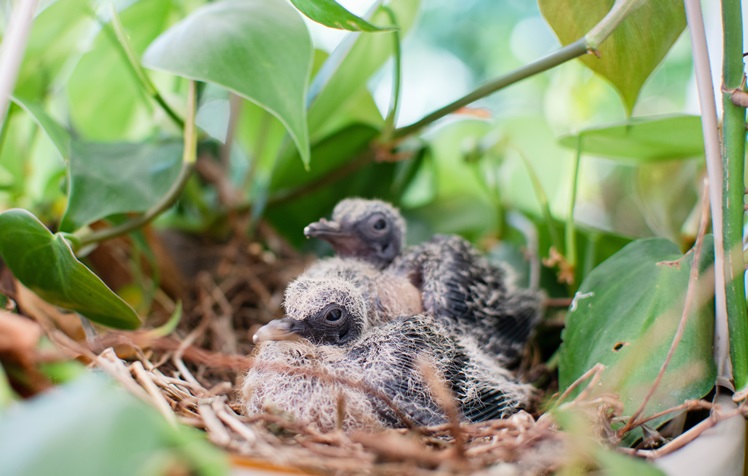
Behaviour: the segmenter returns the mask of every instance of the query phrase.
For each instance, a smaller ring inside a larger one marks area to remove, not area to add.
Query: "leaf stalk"
[[[724,213],[723,234],[725,257],[724,269],[725,277],[725,294],[733,377],[738,399],[744,398],[748,392],[748,314],[746,307],[744,280],[745,264],[742,252],[744,217],[744,199],[745,191],[744,174],[746,109],[732,102],[730,91],[744,90],[744,77],[742,8],[740,0],[722,0],[723,39],[723,100],[722,153],[723,181],[722,208]]]

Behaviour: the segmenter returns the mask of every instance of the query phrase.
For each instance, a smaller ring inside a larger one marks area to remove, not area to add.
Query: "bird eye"
[[[325,318],[328,322],[335,322],[339,321],[342,317],[342,310],[338,308],[335,308],[331,309],[326,313]]]
[[[384,219],[380,218],[373,225],[374,229],[379,231],[383,230],[387,227],[387,223]]]

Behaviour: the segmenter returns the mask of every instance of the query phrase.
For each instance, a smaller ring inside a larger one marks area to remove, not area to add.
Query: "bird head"
[[[284,306],[286,310],[286,317],[273,321],[259,329],[253,337],[253,342],[305,339],[317,345],[330,345],[343,346],[356,340],[369,325],[368,308],[364,295],[351,284],[339,279],[315,279],[302,276],[290,284],[286,290]]]
[[[334,209],[331,220],[322,219],[307,226],[304,230],[305,236],[323,239],[331,244],[339,256],[360,258],[381,268],[388,266],[403,249],[406,230],[405,222],[397,209],[384,201],[354,198],[341,201]]]

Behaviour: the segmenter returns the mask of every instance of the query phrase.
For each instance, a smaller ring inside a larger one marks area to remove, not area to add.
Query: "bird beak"
[[[304,233],[307,238],[315,237],[325,239],[339,235],[342,233],[341,227],[339,223],[335,221],[327,220],[323,218],[316,222],[310,224],[304,228]]]
[[[259,329],[253,336],[253,342],[256,344],[267,341],[296,340],[301,338],[292,328],[294,323],[292,318],[288,317],[272,321]]]
[[[349,230],[336,221],[322,219],[309,225],[304,228],[304,233],[307,238],[319,238],[331,244],[338,254],[344,253],[355,254],[360,251],[361,244],[359,239]]]

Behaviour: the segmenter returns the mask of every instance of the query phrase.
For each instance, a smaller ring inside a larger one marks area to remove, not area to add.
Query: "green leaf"
[[[666,476],[664,472],[648,461],[619,453],[612,449],[601,446],[597,446],[594,450],[594,456],[601,471],[601,474],[608,476],[628,476],[632,475],[643,476]]]
[[[580,59],[584,64],[611,83],[620,94],[630,116],[643,85],[655,68],[659,64],[686,26],[686,22],[683,2],[655,0],[645,0],[641,6],[622,22],[612,34],[598,48],[599,57],[587,55]],[[587,0],[539,0],[540,10],[558,37],[562,44],[566,45],[582,38],[611,10],[615,0],[604,0],[591,2]]]
[[[699,209],[699,193],[698,186],[703,169],[703,165],[698,161],[683,162],[677,161],[664,162],[644,165],[637,168],[635,180],[636,194],[642,216],[651,230],[658,236],[666,238],[676,243],[682,242],[685,237],[696,235],[693,226],[698,226],[698,217],[693,212],[694,208]]]
[[[225,455],[212,446],[200,432],[184,426],[172,426],[152,408],[101,376],[90,375],[28,401],[17,405],[0,418],[0,459],[5,473],[20,476],[32,476],[50,474],[86,476],[90,475],[175,474],[216,475],[229,473]]]
[[[597,391],[618,393],[624,406],[623,415],[630,415],[638,408],[664,362],[682,313],[694,253],[682,255],[674,244],[664,239],[647,239],[633,242],[591,272],[581,285],[568,314],[560,352],[559,373],[559,388],[562,392],[597,363],[605,365]],[[650,414],[669,408],[689,399],[699,399],[713,387],[716,371],[712,356],[712,342],[714,315],[713,299],[708,290],[712,285],[707,272],[713,262],[713,239],[707,235],[701,253],[700,278],[695,287],[697,297],[680,343],[674,354],[662,381],[646,408],[645,414]],[[572,394],[572,398],[586,387],[583,383]]]
[[[353,31],[363,31],[370,32],[391,30],[391,27],[381,28],[371,24],[353,14],[333,0],[291,0],[291,3],[306,16],[314,21],[331,28]]]
[[[15,392],[13,390],[8,379],[2,364],[0,364],[0,415],[3,408],[7,407],[16,400]]]
[[[51,141],[64,160],[68,159],[70,152],[70,134],[65,128],[47,114],[43,107],[38,104],[17,97],[11,99],[28,113],[45,133]]]
[[[33,142],[36,128],[32,120],[20,111],[19,107],[11,102],[5,124],[0,151],[0,174],[11,198],[11,203],[15,203],[25,196],[30,195],[31,184],[29,179],[30,171],[28,166],[29,144]]]
[[[152,108],[151,102],[128,62],[110,25],[105,25],[75,68],[67,84],[67,89],[70,100],[70,115],[75,128],[84,138],[97,141],[136,140],[150,134],[153,121],[150,117]],[[168,0],[152,2],[140,1],[125,9],[119,16],[129,37],[131,46],[137,54],[141,54],[146,48],[165,28],[172,10],[172,2]]]
[[[377,130],[367,126],[354,124],[312,146],[312,159],[315,165],[310,171],[304,171],[299,161],[291,155],[280,160],[270,186],[272,194],[265,216],[277,230],[298,246],[306,242],[302,230],[306,224],[329,214],[336,203],[343,198],[354,195],[391,199],[391,185],[397,164],[389,163],[378,163],[370,160],[371,151],[366,150],[369,144],[376,136]]]
[[[229,124],[230,108],[230,104],[228,99],[212,99],[202,103],[196,114],[195,122],[198,127],[215,139],[225,144]]]
[[[76,360],[58,360],[47,362],[39,362],[38,367],[39,371],[51,381],[54,385],[60,385],[68,383],[90,372],[84,364]],[[58,350],[57,345],[47,338],[43,336],[38,343],[37,348],[40,353],[48,352],[53,353]]]
[[[322,178],[335,169],[356,158],[356,154],[360,153],[376,135],[377,131],[369,126],[354,124],[339,132],[326,138],[315,145],[312,150],[315,161],[315,167],[309,171],[304,171],[299,163],[293,156],[285,157],[278,161],[270,186],[270,192],[276,192],[292,189]]]
[[[576,150],[579,138],[581,138],[582,152],[629,162],[651,162],[698,157],[704,155],[704,146],[700,116],[684,115],[672,115],[670,116],[632,118],[622,123],[586,129],[575,135],[564,136],[558,141],[561,145]]]
[[[66,361],[58,361],[42,363],[39,364],[39,370],[45,376],[54,384],[58,385],[66,383],[74,380],[87,372],[86,367],[81,363],[75,360],[70,360]]]
[[[313,101],[309,110],[309,127],[312,138],[320,138],[320,131],[326,128],[327,123],[336,120],[339,111],[347,110],[351,101],[361,101],[361,92],[367,89],[367,81],[394,53],[394,35],[359,35],[348,51],[342,45],[328,59],[315,78],[310,93]],[[420,0],[395,0],[388,5],[394,12],[403,36],[409,29],[415,20],[420,4]],[[380,25],[390,25],[391,21],[386,12],[381,8],[371,17],[374,23]],[[353,36],[343,41],[354,40]],[[344,59],[339,56],[345,54]]]
[[[90,15],[91,0],[67,0],[55,2],[45,8],[35,17],[14,92],[15,96],[35,100],[39,100],[53,88],[53,84],[65,69],[77,61],[85,47],[87,39],[95,25]]]
[[[195,80],[211,82],[227,88],[265,108],[283,122],[295,142],[304,163],[309,164],[309,137],[307,128],[305,99],[312,58],[312,44],[304,21],[292,7],[282,0],[229,0],[211,4],[199,9],[161,35],[150,45],[143,58],[144,67],[166,71]]]
[[[26,210],[12,209],[0,214],[0,255],[18,280],[45,300],[55,305],[76,311],[96,322],[116,328],[133,329],[140,325],[140,319],[133,309],[106,286],[103,281],[85,266],[77,260],[69,244],[61,234],[52,234],[36,217]]]
[[[553,408],[549,412],[562,428],[566,440],[570,447],[576,448],[574,456],[565,461],[555,474],[566,475],[598,474],[608,476],[627,476],[631,475],[644,476],[664,476],[663,472],[651,463],[631,456],[626,456],[589,437],[596,431],[595,425],[584,410],[578,407],[561,406]]]
[[[61,231],[71,232],[96,220],[114,214],[128,212],[142,212],[152,207],[166,194],[175,181],[180,171],[183,146],[180,142],[171,141],[160,143],[115,144],[73,142],[69,170],[69,202],[60,226]]]

